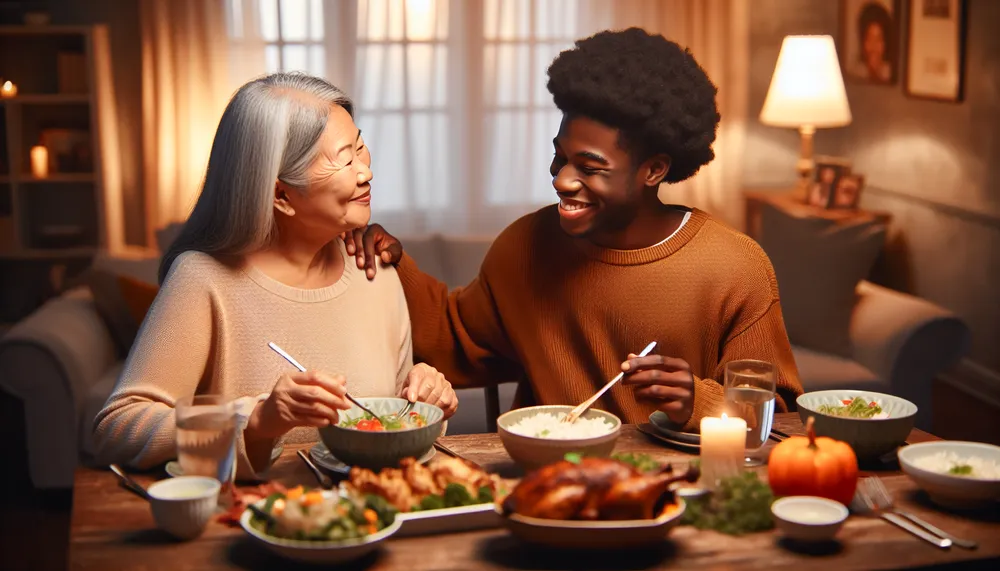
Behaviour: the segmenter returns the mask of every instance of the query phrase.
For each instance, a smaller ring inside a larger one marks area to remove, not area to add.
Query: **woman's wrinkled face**
[[[294,219],[307,229],[319,234],[335,234],[366,225],[370,219],[370,182],[374,176],[370,168],[371,157],[359,130],[348,112],[340,106],[335,106],[331,112],[325,129],[317,145],[317,155],[308,170],[309,183],[306,188],[286,193],[288,201],[294,210]]]

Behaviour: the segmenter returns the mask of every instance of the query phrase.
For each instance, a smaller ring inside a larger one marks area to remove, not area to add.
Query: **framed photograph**
[[[839,48],[842,60],[842,68],[845,76],[855,81],[886,85],[895,85],[899,72],[899,32],[900,0],[841,0],[841,18]]]
[[[830,208],[852,210],[857,209],[864,183],[864,176],[851,173],[849,174],[843,174],[838,180],[832,198]]]
[[[966,10],[965,0],[909,0],[905,91],[909,96],[951,102],[962,101]]]
[[[851,163],[845,159],[833,157],[816,157],[815,162],[815,173],[814,180],[807,197],[807,203],[812,206],[825,209],[833,207],[834,202],[834,195],[841,178],[851,173]]]

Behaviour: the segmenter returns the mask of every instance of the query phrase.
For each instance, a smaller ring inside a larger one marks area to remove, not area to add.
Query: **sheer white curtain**
[[[209,26],[191,20],[210,4],[226,9],[230,41],[224,52],[230,63],[229,83],[209,91],[231,93],[232,88],[262,71],[301,70],[325,76],[352,95],[357,105],[356,119],[373,153],[373,218],[400,234],[493,235],[522,214],[554,201],[548,168],[560,116],[545,87],[547,66],[560,51],[571,47],[574,40],[602,29],[638,25],[690,47],[720,89],[719,100],[723,122],[716,145],[717,160],[689,182],[662,188],[664,201],[696,205],[737,223],[743,124],[746,115],[747,9],[745,0],[267,0],[186,0],[172,3],[174,11],[186,9],[191,30],[207,30]],[[212,98],[202,114],[189,111],[183,124],[200,123],[199,143],[186,149],[205,160],[220,109]],[[207,67],[182,70],[165,68],[205,82]],[[158,203],[181,204],[177,198],[158,197]],[[211,40],[201,32],[194,35],[207,43]]]

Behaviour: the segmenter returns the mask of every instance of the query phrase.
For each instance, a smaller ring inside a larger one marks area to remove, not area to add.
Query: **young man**
[[[579,404],[622,369],[627,375],[596,404],[630,423],[644,422],[657,408],[685,430],[697,431],[702,417],[722,413],[724,364],[737,359],[760,359],[776,365],[777,411],[785,411],[802,390],[782,318],[775,275],[766,254],[752,240],[695,209],[661,203],[656,194],[660,184],[684,181],[713,159],[712,145],[720,117],[715,102],[716,88],[688,52],[666,38],[636,29],[598,33],[559,55],[548,70],[548,87],[564,116],[555,139],[551,172],[559,203],[520,218],[501,233],[490,248],[476,280],[449,294],[445,285],[420,271],[394,238],[376,225],[355,234],[347,249],[374,275],[375,257],[397,264],[412,320],[414,357],[439,369],[458,388],[520,379],[519,404]],[[658,342],[653,355],[634,356],[651,341]]]

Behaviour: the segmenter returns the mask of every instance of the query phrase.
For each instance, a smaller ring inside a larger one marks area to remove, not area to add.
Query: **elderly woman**
[[[95,421],[94,436],[99,460],[145,469],[176,457],[175,402],[195,394],[219,394],[236,401],[240,421],[236,446],[237,477],[253,477],[269,466],[272,450],[282,441],[301,443],[317,440],[316,428],[338,422],[338,412],[351,406],[344,396],[399,396],[436,404],[450,417],[458,407],[454,391],[442,375],[428,365],[412,365],[411,330],[405,298],[397,275],[388,268],[371,281],[348,258],[340,234],[366,224],[370,217],[370,154],[352,116],[352,103],[343,92],[322,79],[299,74],[278,73],[249,82],[238,90],[223,113],[213,144],[202,192],[178,239],[164,256],[159,274],[162,285],[133,346],[114,391]],[[300,374],[267,347],[272,340],[313,370]]]

